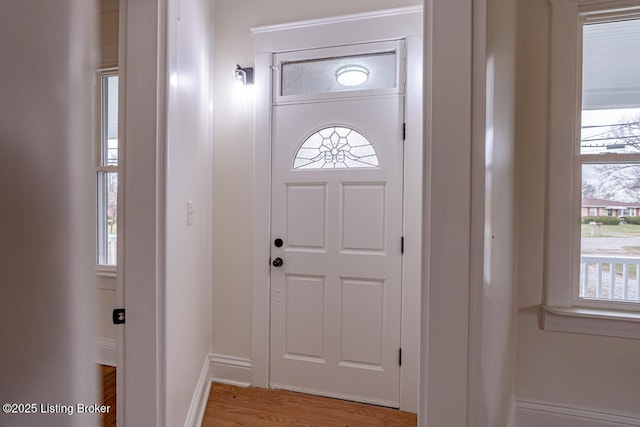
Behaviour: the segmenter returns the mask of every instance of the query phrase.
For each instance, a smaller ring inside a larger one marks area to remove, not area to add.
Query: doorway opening
[[[271,169],[271,233],[270,368],[270,387],[304,392],[399,408],[403,220],[403,197],[404,42],[397,41],[274,55],[275,101],[272,106]]]
[[[422,8],[409,8],[398,11],[283,26],[252,29],[256,39],[256,124],[253,295],[252,382],[255,386],[287,389],[378,404],[416,412],[419,377],[422,169],[422,36],[409,30],[422,22]],[[371,28],[380,28],[378,36],[371,35]],[[369,28],[368,32],[357,31],[359,26]]]

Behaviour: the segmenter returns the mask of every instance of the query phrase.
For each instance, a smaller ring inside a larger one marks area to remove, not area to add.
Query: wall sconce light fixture
[[[235,80],[245,86],[248,85],[253,85],[254,81],[254,69],[251,67],[243,68],[238,65],[237,66],[234,73]]]

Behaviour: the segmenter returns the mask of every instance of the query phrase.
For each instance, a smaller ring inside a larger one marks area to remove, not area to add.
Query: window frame
[[[95,258],[97,276],[102,277],[111,278],[116,276],[117,264],[104,264],[100,262],[100,248],[104,238],[102,235],[104,228],[100,226],[105,223],[105,219],[101,207],[104,202],[102,199],[106,197],[101,190],[100,179],[100,173],[119,173],[119,165],[109,165],[103,164],[103,156],[105,152],[104,141],[104,136],[106,131],[105,126],[104,115],[106,110],[104,94],[104,87],[103,83],[105,78],[119,76],[119,71],[117,67],[109,67],[97,70],[95,74],[95,116],[94,157],[94,165],[96,184],[96,254]]]
[[[551,57],[549,97],[550,101],[547,189],[545,232],[545,290],[541,323],[544,329],[560,331],[640,338],[640,304],[631,302],[593,301],[579,298],[580,253],[581,164],[623,160],[620,154],[606,154],[590,155],[580,154],[577,142],[580,137],[582,82],[582,28],[584,24],[640,17],[640,0],[556,0],[551,3]]]
[[[273,54],[273,68],[276,72],[272,75],[273,101],[274,105],[280,105],[310,101],[349,98],[380,95],[378,96],[405,94],[406,78],[405,62],[406,58],[406,48],[404,39],[373,42],[358,43],[350,45],[311,49],[294,50]],[[395,87],[388,88],[366,89],[354,87],[350,90],[333,91],[293,95],[282,95],[282,70],[283,64],[304,61],[315,61],[343,57],[382,54],[381,53],[395,52],[396,58],[396,78]]]

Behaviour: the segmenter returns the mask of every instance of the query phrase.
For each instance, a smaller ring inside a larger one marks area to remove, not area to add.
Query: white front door
[[[400,357],[403,206],[403,95],[397,94],[280,105],[273,106],[272,162],[271,263],[270,386],[394,407],[399,407]]]

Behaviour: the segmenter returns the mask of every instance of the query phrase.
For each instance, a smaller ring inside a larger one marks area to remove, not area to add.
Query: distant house
[[[631,217],[640,216],[640,202],[622,202],[603,199],[587,198],[583,198],[582,201],[581,216],[601,216],[624,217]]]

